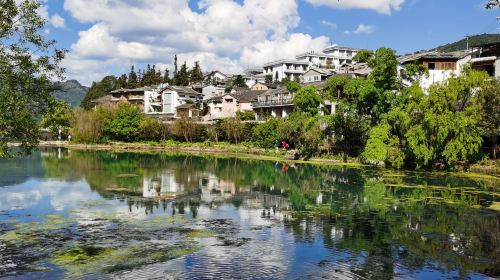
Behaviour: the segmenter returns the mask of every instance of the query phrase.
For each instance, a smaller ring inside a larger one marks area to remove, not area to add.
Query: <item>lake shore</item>
[[[351,159],[346,162],[338,159],[326,158],[312,158],[308,160],[294,160],[285,158],[285,151],[281,149],[278,152],[273,149],[265,149],[252,147],[241,144],[231,144],[223,142],[217,143],[208,142],[206,143],[180,143],[176,142],[168,143],[135,143],[113,142],[106,144],[91,144],[73,143],[66,141],[40,141],[39,147],[60,147],[79,150],[121,151],[122,152],[128,151],[135,152],[171,152],[187,154],[206,155],[225,157],[231,157],[285,162],[302,163],[321,165],[339,165],[353,167],[369,166]]]
[[[339,159],[322,157],[323,158],[312,158],[308,160],[293,160],[285,158],[285,152],[281,148],[278,152],[273,149],[265,149],[253,147],[241,144],[230,144],[225,142],[213,143],[209,142],[205,143],[188,143],[174,142],[152,143],[135,143],[113,142],[106,144],[90,144],[74,143],[66,141],[41,141],[38,147],[60,147],[78,150],[95,150],[125,152],[158,152],[175,153],[195,155],[207,155],[224,158],[231,157],[243,159],[249,159],[273,161],[285,162],[291,164],[296,163],[300,163],[316,165],[334,165],[352,167],[369,167],[369,165],[362,164],[354,159],[349,159],[346,163]],[[434,173],[446,173],[462,177],[480,177],[488,179],[500,180],[500,173],[497,166],[493,163],[486,166],[476,164],[472,166],[468,172],[463,171],[453,172],[434,171]],[[396,170],[386,169],[394,173],[402,172],[409,172],[418,173],[427,171]]]

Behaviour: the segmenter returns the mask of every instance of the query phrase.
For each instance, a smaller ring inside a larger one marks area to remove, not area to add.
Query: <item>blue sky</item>
[[[204,70],[218,69],[228,72],[239,72],[248,67],[256,67],[269,60],[292,57],[299,52],[310,50],[319,50],[329,44],[337,44],[360,48],[375,49],[382,46],[392,47],[400,54],[433,47],[462,39],[466,34],[500,33],[499,9],[485,10],[482,0],[264,0],[106,0],[45,0],[44,13],[48,20],[47,30],[48,36],[58,41],[59,47],[68,49],[68,59],[64,62],[69,80],[75,78],[87,85],[105,75],[127,73],[131,64],[143,67],[149,63],[158,65],[161,69],[172,68],[172,56],[177,53],[180,61],[186,61],[189,65],[199,60]]]

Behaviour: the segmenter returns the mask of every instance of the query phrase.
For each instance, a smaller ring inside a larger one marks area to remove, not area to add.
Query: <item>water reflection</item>
[[[0,161],[0,166],[9,167],[0,171],[0,224],[8,222],[16,215],[28,221],[54,213],[79,213],[81,220],[89,221],[93,214],[81,204],[103,200],[107,203],[96,208],[101,212],[125,214],[146,221],[157,216],[176,217],[181,216],[191,221],[189,226],[211,230],[217,237],[198,240],[200,250],[184,258],[139,267],[127,272],[121,272],[120,276],[132,278],[163,275],[167,272],[185,278],[221,277],[226,278],[337,278],[432,278],[465,277],[478,278],[500,276],[500,216],[498,210],[500,197],[497,191],[500,180],[492,178],[468,178],[443,174],[409,173],[390,173],[369,169],[286,164],[274,162],[174,155],[45,150],[40,155],[19,161]],[[26,177],[15,167],[20,165],[29,166]],[[12,271],[0,265],[0,275],[11,275]],[[100,220],[114,220],[101,214]],[[4,179],[13,173],[16,180]],[[9,229],[0,227],[0,236]]]

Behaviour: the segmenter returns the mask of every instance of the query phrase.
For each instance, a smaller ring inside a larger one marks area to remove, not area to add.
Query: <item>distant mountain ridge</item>
[[[88,87],[82,85],[76,80],[68,80],[64,82],[56,82],[55,85],[57,88],[53,94],[57,99],[65,101],[70,104],[72,108],[79,106],[89,89]]]
[[[489,43],[500,42],[500,33],[495,34],[484,34],[469,36],[469,48],[479,45]],[[436,50],[442,52],[450,52],[463,50],[467,50],[467,40],[465,37],[464,39],[437,47],[431,50]]]

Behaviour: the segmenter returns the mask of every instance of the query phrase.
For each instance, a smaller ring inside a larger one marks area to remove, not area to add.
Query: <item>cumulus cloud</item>
[[[376,11],[382,14],[391,15],[392,11],[396,11],[400,10],[401,6],[404,4],[405,0],[305,0],[315,6],[328,6],[333,8],[342,9],[368,9]]]
[[[357,28],[354,32],[356,34],[370,34],[374,32],[375,31],[375,27],[376,26],[372,25],[359,24]]]
[[[54,14],[50,19],[50,22],[53,27],[58,28],[66,28],[65,19],[58,14]]]
[[[107,69],[115,69],[115,72],[128,72],[131,63],[148,63],[165,66],[170,63],[176,53],[181,64],[185,60],[189,66],[198,60],[205,71],[217,69],[231,73],[237,73],[248,67],[260,66],[267,61],[287,57],[294,57],[297,53],[313,49],[318,50],[327,45],[328,38],[322,36],[314,38],[307,34],[290,33],[300,22],[297,0],[246,0],[242,1],[230,0],[202,0],[198,2],[198,9],[191,9],[187,0],[139,0],[135,1],[121,0],[110,1],[94,0],[65,0],[64,9],[77,21],[91,25],[88,29],[79,32],[79,39],[72,44],[68,58],[64,65],[67,69],[68,76],[81,80],[87,84],[99,73],[107,72]],[[331,28],[335,23],[329,22]]]

